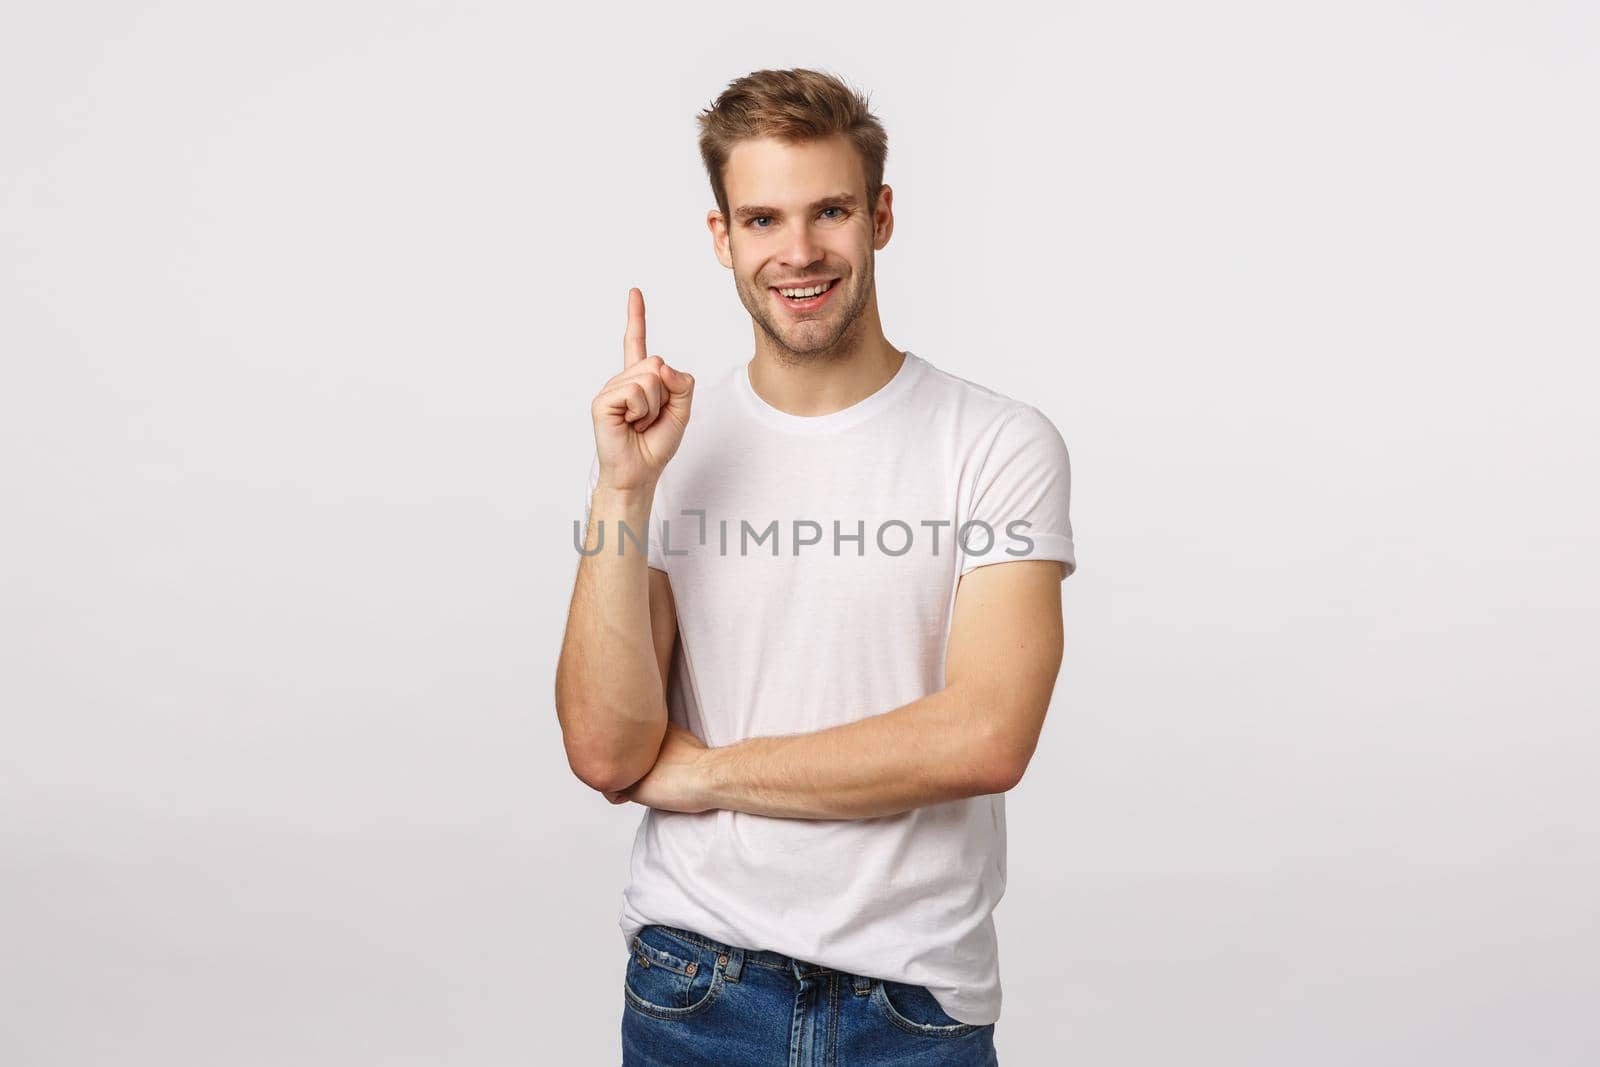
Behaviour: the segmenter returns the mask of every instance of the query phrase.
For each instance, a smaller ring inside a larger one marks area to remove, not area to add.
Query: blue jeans
[[[773,952],[730,946],[690,930],[653,924],[644,926],[633,940],[625,974],[622,1027],[623,1067],[995,1067],[999,1064],[993,1041],[995,1026],[960,1023],[946,1014],[926,987],[841,972]]]

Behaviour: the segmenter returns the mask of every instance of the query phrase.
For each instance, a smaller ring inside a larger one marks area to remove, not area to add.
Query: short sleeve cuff
[[[962,576],[980,566],[1033,559],[1055,560],[1062,564],[1061,581],[1071,575],[1076,569],[1074,545],[1072,539],[1066,535],[1038,533],[1030,531],[1027,536],[1033,542],[1030,548],[1020,550],[1015,544],[1003,546],[998,544],[990,551],[982,555],[964,555],[960,571]]]

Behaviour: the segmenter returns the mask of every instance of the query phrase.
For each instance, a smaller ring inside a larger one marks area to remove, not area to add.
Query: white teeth
[[[782,289],[778,290],[782,295],[792,298],[808,298],[822,293],[831,287],[832,281],[814,287],[802,289]]]

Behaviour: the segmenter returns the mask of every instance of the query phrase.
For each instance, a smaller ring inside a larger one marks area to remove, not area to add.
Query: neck
[[[825,415],[847,408],[878,391],[898,373],[906,355],[889,343],[881,331],[875,306],[871,306],[858,322],[861,329],[847,332],[834,347],[820,352],[797,354],[779,345],[758,328],[756,332],[756,354],[746,367],[751,386],[761,399],[782,412],[807,417]]]

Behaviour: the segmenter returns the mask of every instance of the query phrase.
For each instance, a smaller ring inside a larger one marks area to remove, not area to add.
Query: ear
[[[886,184],[881,186],[874,215],[874,231],[873,244],[874,250],[880,250],[884,248],[892,235],[894,223],[892,208],[892,188]]]
[[[706,217],[706,223],[712,235],[714,253],[722,266],[729,269],[733,266],[729,244],[729,232],[724,219],[720,212],[716,210],[710,210]]]

